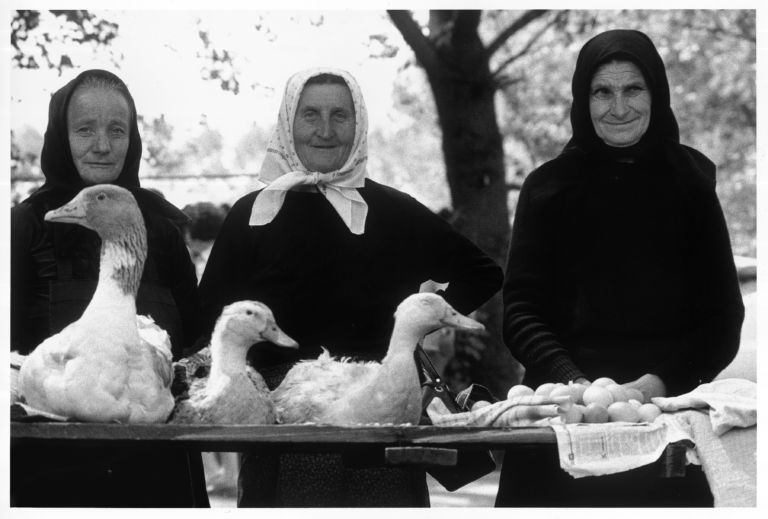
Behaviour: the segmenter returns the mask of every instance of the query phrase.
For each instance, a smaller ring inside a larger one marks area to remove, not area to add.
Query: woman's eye
[[[605,99],[609,97],[610,95],[610,90],[604,87],[599,87],[595,89],[594,89],[592,93],[593,96],[598,99]]]
[[[121,136],[126,134],[126,132],[124,128],[120,127],[115,127],[111,129],[111,134],[115,135],[116,136]]]
[[[308,110],[303,113],[303,118],[308,121],[313,121],[317,118],[318,114],[315,110]]]
[[[347,113],[345,112],[340,111],[338,112],[334,112],[333,115],[334,120],[338,122],[342,122],[346,121],[349,117]]]
[[[82,136],[90,135],[92,132],[90,127],[80,127],[75,130],[75,133]]]

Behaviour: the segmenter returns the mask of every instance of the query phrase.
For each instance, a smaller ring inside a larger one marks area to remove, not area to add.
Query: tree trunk
[[[510,229],[502,140],[497,122],[494,100],[496,86],[491,75],[487,53],[478,33],[480,11],[430,11],[430,25],[431,55],[416,54],[424,68],[432,88],[442,134],[442,146],[454,213],[452,222],[457,229],[475,243],[501,266],[505,266]],[[522,369],[502,341],[502,300],[500,291],[481,309],[489,335],[479,368],[472,376],[473,381],[486,385],[498,397],[504,397],[507,389],[521,379]],[[393,16],[396,26],[401,27]]]

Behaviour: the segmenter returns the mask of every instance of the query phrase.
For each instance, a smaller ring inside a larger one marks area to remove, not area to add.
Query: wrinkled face
[[[293,133],[296,152],[302,163],[309,172],[326,173],[340,169],[349,157],[355,136],[355,118],[354,107],[350,91],[346,85],[332,84],[309,84],[302,90],[293,124]]]
[[[86,87],[75,91],[70,101],[67,114],[68,139],[75,165],[82,180],[88,185],[114,182],[118,178],[123,168],[129,144],[130,110],[127,100],[118,91],[97,87]]]
[[[589,102],[591,119],[596,133],[607,145],[615,147],[626,147],[638,143],[647,130],[651,115],[651,94],[640,69],[633,63],[626,61],[615,61],[600,66],[594,74],[591,82]]]

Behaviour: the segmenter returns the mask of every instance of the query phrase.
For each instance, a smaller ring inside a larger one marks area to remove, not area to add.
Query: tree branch
[[[435,51],[429,41],[422,32],[420,27],[411,16],[410,11],[404,10],[388,10],[387,13],[395,26],[401,34],[406,42],[411,48],[420,64],[427,70],[432,69],[436,66],[437,58]]]
[[[488,46],[486,50],[486,54],[490,60],[490,58],[498,49],[502,47],[509,38],[521,30],[533,21],[546,14],[549,10],[529,10],[516,20],[500,33],[497,36]]]
[[[529,52],[532,47],[548,29],[557,23],[563,16],[565,12],[560,12],[530,38],[526,44],[520,51],[506,59],[492,72],[492,77],[496,78],[506,67]]]

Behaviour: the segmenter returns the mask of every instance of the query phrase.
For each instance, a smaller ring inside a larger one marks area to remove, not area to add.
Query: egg
[[[606,409],[611,422],[624,422],[635,423],[639,421],[639,417],[638,410],[633,405],[628,402],[618,401],[620,402],[615,402],[610,405]]]
[[[662,413],[660,408],[655,404],[651,403],[647,403],[640,406],[637,410],[639,416],[639,420],[645,422],[652,423]]]
[[[605,408],[615,401],[610,391],[604,387],[596,386],[593,384],[584,391],[582,398],[584,404],[588,405],[593,403],[598,404]]]
[[[526,385],[518,384],[520,385],[515,385],[510,388],[507,394],[507,399],[511,399],[526,396],[530,396],[534,395],[534,390]]]
[[[600,404],[594,403],[590,403],[584,408],[583,413],[583,422],[588,423],[605,423],[609,421],[609,416],[606,408]]]

